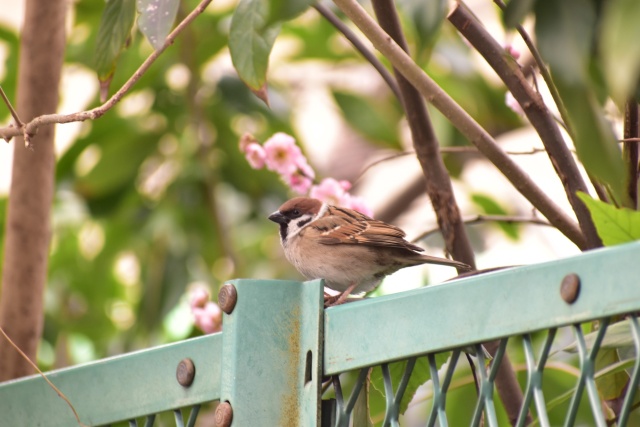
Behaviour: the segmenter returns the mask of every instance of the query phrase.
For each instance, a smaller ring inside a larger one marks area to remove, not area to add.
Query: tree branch
[[[552,78],[550,73],[539,52],[528,33],[527,33],[521,24],[516,25],[516,29],[527,46],[532,55],[556,105],[564,123],[561,124],[573,139],[574,138],[574,134],[570,126],[570,123],[566,109]],[[501,0],[494,0],[494,3],[500,7],[503,12],[506,8],[505,3]]]
[[[497,167],[520,193],[525,197],[558,229],[581,249],[587,248],[584,236],[576,223],[552,201],[543,190],[539,188],[523,170],[500,148],[492,137],[462,108],[427,75],[375,22],[355,0],[334,0],[338,6],[370,40],[373,44],[424,97],[431,103]]]
[[[466,263],[475,269],[475,257],[467,234],[461,219],[460,211],[455,198],[450,178],[439,151],[439,143],[433,129],[425,102],[420,94],[407,79],[394,68],[406,115],[411,132],[414,147],[424,175],[427,191],[437,218],[438,224],[442,231],[447,251],[457,260]],[[399,19],[393,0],[373,0],[372,4],[378,20],[383,30],[387,32],[405,52],[408,52],[408,47],[400,25]]]
[[[569,201],[573,208],[587,242],[588,248],[601,247],[602,243],[597,233],[589,212],[585,205],[577,196],[577,192],[589,193],[585,182],[570,151],[565,142],[553,116],[545,104],[539,93],[534,91],[527,81],[518,64],[497,42],[465,6],[459,2],[447,18],[484,58],[502,80],[521,106],[525,114],[536,131],[545,147],[552,164],[563,185]]]
[[[202,0],[190,14],[176,26],[176,27],[167,37],[161,48],[152,52],[136,71],[112,97],[100,106],[90,110],[68,114],[48,114],[37,117],[22,126],[14,127],[6,127],[0,128],[0,138],[8,140],[15,136],[23,135],[25,139],[25,144],[29,144],[30,139],[35,135],[40,127],[51,124],[58,124],[76,122],[99,118],[116,105],[132,87],[144,74],[164,51],[173,44],[177,36],[199,15],[203,12],[212,0]]]
[[[638,103],[632,99],[627,102],[625,106],[624,123],[624,135],[623,158],[627,167],[626,185],[627,193],[631,201],[633,208],[638,209],[638,176],[639,146],[640,138],[639,119],[640,121]]]
[[[37,349],[41,339],[44,316],[43,299],[47,275],[51,234],[51,208],[54,192],[55,159],[54,144],[54,126],[45,126],[36,139],[40,149],[36,152],[26,149],[22,143],[13,144],[13,153],[10,195],[7,202],[2,267],[2,281],[0,293],[0,326],[30,360],[36,360]],[[65,51],[65,19],[67,8],[67,2],[44,0],[29,0],[25,3],[24,24],[21,31],[16,98],[16,107],[25,121],[46,113],[55,112],[59,102],[59,86]],[[0,345],[0,382],[32,374],[33,370],[29,362],[2,341]]]
[[[388,70],[365,45],[351,29],[343,22],[328,8],[320,3],[317,3],[312,6],[340,32],[345,36],[345,37],[368,62],[375,68],[397,98],[401,100],[400,90],[399,89],[395,79]]]
[[[464,219],[463,222],[466,225],[470,225],[488,222],[503,222],[508,224],[521,223],[525,223],[553,227],[553,225],[547,221],[533,216],[529,217],[504,215],[490,215],[480,214],[475,216]],[[427,238],[431,235],[438,233],[440,230],[437,228],[433,228],[422,233],[410,241],[414,243]]]
[[[23,124],[14,108],[13,107],[10,101],[3,90],[1,84],[0,86],[0,95],[7,106],[17,126],[19,127],[23,126]]]

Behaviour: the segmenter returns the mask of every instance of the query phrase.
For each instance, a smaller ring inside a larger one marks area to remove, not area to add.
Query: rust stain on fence
[[[287,373],[287,393],[284,397],[282,403],[280,417],[280,425],[284,427],[297,427],[300,414],[300,397],[299,393],[300,385],[297,380],[300,378],[299,371],[301,368],[300,360],[301,355],[300,346],[301,333],[300,322],[300,308],[296,307],[289,315],[287,328],[281,330],[288,330],[287,339],[288,348],[286,349],[283,361],[286,365],[284,368]]]

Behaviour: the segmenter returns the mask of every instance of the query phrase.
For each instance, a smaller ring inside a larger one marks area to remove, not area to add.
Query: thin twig
[[[330,23],[340,32],[344,35],[346,39],[350,42],[371,65],[375,68],[397,98],[401,100],[400,92],[397,84],[394,78],[390,72],[366,46],[350,28],[336,15],[328,8],[320,3],[317,3],[312,6]]]
[[[461,221],[461,215],[452,186],[451,179],[439,151],[439,141],[432,124],[425,100],[416,88],[394,66],[394,70],[412,139],[414,149],[422,170],[426,185],[426,190],[437,218],[438,223],[443,233],[446,250],[455,260],[465,263],[475,270],[475,255],[466,231]],[[393,0],[372,0],[372,4],[375,14],[380,26],[405,52],[409,52],[408,44],[404,35],[397,10]]]
[[[354,182],[354,184],[358,182],[366,172],[367,172],[372,168],[384,162],[411,155],[415,155],[415,151],[403,151],[405,152],[396,153],[374,161],[366,166],[360,173],[358,177]],[[450,146],[448,147],[440,147],[439,150],[441,154],[480,154],[476,146]],[[546,149],[542,148],[531,148],[530,150],[520,151],[504,151],[509,155],[532,155],[546,152]]]
[[[624,136],[623,157],[626,167],[626,181],[625,185],[627,194],[631,202],[631,207],[636,210],[638,206],[638,171],[640,132],[640,119],[638,102],[634,99],[629,99],[625,105],[624,118]]]
[[[470,225],[487,222],[501,222],[509,224],[518,223],[523,223],[553,227],[553,225],[546,220],[532,216],[527,217],[523,216],[495,215],[490,215],[480,214],[463,220],[463,224]],[[410,241],[414,243],[423,240],[431,235],[439,232],[439,228],[435,228],[426,231]]]
[[[48,384],[58,395],[60,397],[65,401],[72,411],[76,419],[78,424],[83,427],[89,427],[82,423],[76,410],[70,401],[63,392],[58,389],[26,354],[20,349],[6,333],[0,326],[0,332],[14,349],[33,367]]]
[[[399,72],[403,74],[430,103],[435,107],[473,144],[490,160],[521,194],[556,227],[578,247],[583,249],[587,247],[583,234],[575,221],[571,218],[531,179],[527,173],[506,154],[486,130],[482,127],[417,65],[376,23],[356,0],[333,0],[338,6],[354,23]]]
[[[553,116],[540,95],[530,85],[518,64],[492,36],[469,10],[462,4],[458,3],[449,15],[448,19],[495,71],[521,106],[526,116],[538,134],[547,152],[552,165],[562,184],[568,199],[575,213],[589,249],[602,246],[589,211],[586,206],[577,196],[578,192],[588,193],[589,191],[575,160],[566,144],[558,126]]]
[[[203,12],[212,0],[202,0],[192,12],[180,22],[172,32],[167,37],[163,45],[148,56],[147,58],[135,72],[115,94],[108,100],[98,107],[85,111],[68,114],[48,114],[37,117],[20,127],[8,127],[0,128],[0,138],[7,139],[14,136],[23,135],[27,142],[31,136],[36,134],[39,127],[51,124],[58,124],[76,122],[81,122],[86,120],[99,118],[116,105],[132,87],[144,74],[161,54],[171,45],[179,34],[199,15]]]
[[[571,129],[567,111],[556,87],[549,71],[537,48],[531,38],[522,25],[519,24],[515,27],[518,32],[530,51],[547,86],[561,116],[564,123],[564,127],[573,140],[575,133]],[[504,12],[506,5],[502,0],[494,0],[494,2]]]
[[[0,86],[0,95],[4,101],[8,108],[16,124],[16,126],[20,127],[24,125],[23,124],[18,115],[16,110],[13,107],[10,101],[4,91],[1,85]]]

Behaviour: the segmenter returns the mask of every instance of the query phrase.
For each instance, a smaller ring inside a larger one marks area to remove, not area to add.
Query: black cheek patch
[[[288,228],[288,224],[284,223],[280,225],[280,229],[279,231],[282,243],[283,241],[285,243],[288,232],[287,233]]]
[[[297,222],[297,224],[295,224],[299,227],[297,228],[301,228],[305,225],[309,223],[312,219],[313,218],[308,218]]]

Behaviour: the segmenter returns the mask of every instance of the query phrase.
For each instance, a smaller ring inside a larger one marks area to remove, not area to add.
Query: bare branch
[[[505,84],[522,107],[523,111],[538,134],[547,151],[550,160],[564,188],[568,199],[575,213],[587,242],[589,248],[600,247],[602,243],[597,233],[590,214],[583,202],[577,196],[578,192],[589,193],[588,189],[575,160],[565,142],[558,126],[539,93],[533,90],[516,61],[508,54],[464,5],[458,3],[447,18],[485,59]]]
[[[532,55],[556,105],[559,111],[563,121],[562,125],[573,139],[574,135],[570,127],[567,111],[554,83],[550,73],[539,52],[528,33],[526,31],[520,24],[516,25],[516,29],[527,46]],[[503,13],[506,7],[505,3],[501,0],[494,0],[494,3],[500,7]]]
[[[35,135],[40,127],[45,125],[78,122],[96,119],[103,115],[117,104],[131,88],[144,74],[164,51],[173,44],[177,36],[199,15],[203,12],[212,0],[202,0],[194,10],[180,22],[172,32],[167,37],[161,48],[153,51],[135,72],[115,94],[108,100],[98,107],[85,111],[69,114],[49,114],[40,116],[21,126],[17,127],[8,127],[0,128],[0,137],[6,140],[19,135],[24,135],[26,144],[29,141],[31,136]]]
[[[388,70],[365,45],[351,29],[343,22],[328,8],[320,3],[317,3],[312,6],[340,32],[345,36],[345,37],[378,72],[383,79],[397,98],[401,100],[400,92],[396,81],[392,75]]]
[[[626,190],[632,204],[632,208],[637,209],[638,205],[638,170],[640,138],[640,124],[639,107],[636,100],[632,99],[625,104],[624,125],[624,135],[623,158],[627,167],[626,176]]]
[[[481,214],[464,219],[463,223],[467,225],[471,225],[489,222],[501,222],[509,224],[522,223],[553,227],[553,225],[546,220],[533,216],[521,216],[499,215],[490,215]],[[438,233],[440,230],[437,228],[433,228],[422,233],[410,241],[414,243],[423,240],[431,235]]]
[[[4,91],[1,85],[0,86],[0,95],[7,106],[17,126],[19,127],[23,126],[23,124],[18,115],[16,111],[13,107],[10,101]]]
[[[71,402],[66,395],[55,386],[49,379],[28,356],[22,351],[6,333],[1,327],[0,332],[9,343],[24,359],[33,368],[58,395],[61,398],[65,401],[70,408],[74,415],[78,424],[82,427],[89,427],[82,423],[78,414],[75,408]]]
[[[429,102],[433,105],[494,164],[521,194],[525,197],[566,236],[580,248],[585,249],[587,245],[584,237],[579,227],[541,188],[537,186],[524,170],[511,160],[490,135],[461,107],[428,76],[376,23],[355,0],[333,0],[338,6],[370,40],[373,44],[415,87]]]
[[[411,83],[394,67],[394,71],[401,94],[401,99],[406,115],[411,134],[416,156],[421,166],[426,186],[426,191],[429,197],[439,225],[442,230],[447,252],[451,254],[454,259],[465,263],[475,269],[475,256],[465,229],[461,221],[461,215],[453,190],[450,177],[439,151],[439,142],[432,125],[425,101],[421,95]],[[404,51],[408,53],[408,45],[404,36],[397,11],[393,0],[373,0],[372,3],[375,14],[380,25]]]

